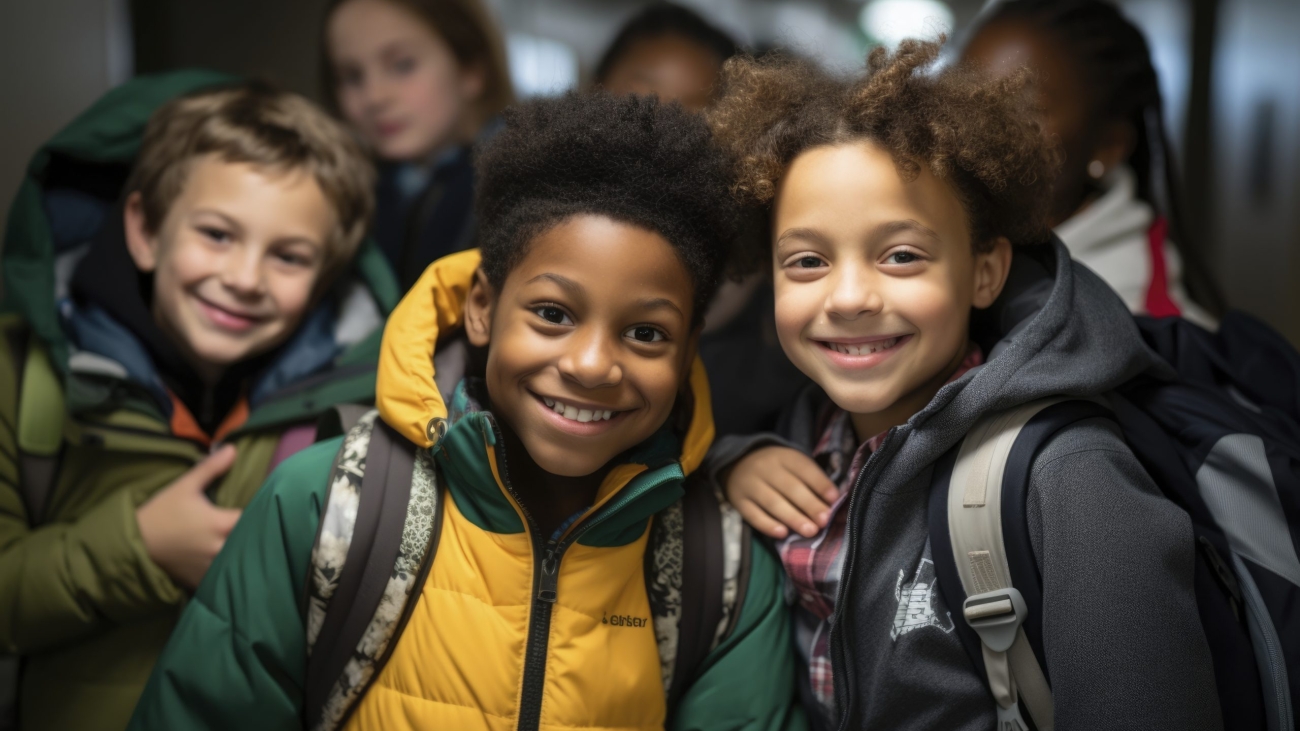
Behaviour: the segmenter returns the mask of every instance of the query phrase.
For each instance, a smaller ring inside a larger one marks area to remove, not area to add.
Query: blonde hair
[[[146,229],[156,233],[187,181],[191,161],[209,153],[228,163],[245,163],[279,172],[303,171],[311,175],[336,214],[336,226],[325,244],[321,283],[327,282],[352,260],[367,230],[374,207],[375,172],[369,158],[347,129],[306,98],[257,83],[211,89],[174,99],[157,110],[148,122],[137,159],[126,185],[127,193],[140,192]]]
[[[461,68],[476,67],[483,72],[484,84],[482,93],[471,105],[471,117],[467,126],[476,132],[515,101],[503,39],[489,8],[480,0],[385,0],[396,6],[405,9],[424,22],[430,31],[447,44]],[[322,42],[322,67],[327,95],[332,101],[336,92],[337,78],[329,57],[328,42]],[[325,27],[335,10],[349,0],[333,0],[328,8]]]

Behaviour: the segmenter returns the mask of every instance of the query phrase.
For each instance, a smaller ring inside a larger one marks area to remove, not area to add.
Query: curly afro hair
[[[722,95],[709,116],[716,140],[732,153],[737,163],[733,191],[759,205],[770,205],[782,178],[797,155],[813,147],[867,140],[889,152],[906,179],[915,177],[923,166],[950,185],[965,207],[974,248],[985,251],[999,235],[1018,245],[1044,242],[1048,235],[1049,188],[1058,162],[1056,150],[1047,144],[1024,89],[1027,73],[997,81],[965,66],[933,67],[941,44],[908,39],[892,54],[880,47],[869,54],[865,76],[851,80],[834,79],[805,61],[778,55],[764,59],[736,58],[725,64]]]
[[[567,218],[580,214],[600,215],[658,233],[674,247],[694,282],[694,317],[698,325],[719,282],[737,230],[740,204],[729,192],[731,177],[725,153],[713,143],[706,121],[674,104],[663,104],[653,98],[574,93],[555,99],[526,102],[504,112],[505,127],[481,148],[477,160],[478,175],[476,205],[483,269],[490,283],[499,290],[512,269],[525,257],[530,240]]]

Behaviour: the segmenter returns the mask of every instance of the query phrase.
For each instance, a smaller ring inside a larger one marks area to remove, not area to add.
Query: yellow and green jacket
[[[432,342],[455,326],[478,255],[468,252],[435,262],[389,318],[380,363],[378,415],[417,448],[406,529],[431,515],[438,523],[439,537],[421,583],[413,563],[395,567],[389,584],[413,592],[409,612],[399,621],[401,601],[380,603],[380,625],[401,630],[387,647],[389,631],[377,631],[372,646],[362,646],[338,685],[356,691],[335,710],[334,721],[351,730],[454,729],[803,729],[804,720],[795,703],[794,661],[778,563],[765,546],[752,544],[744,600],[726,638],[710,652],[669,716],[661,658],[647,583],[647,551],[656,523],[682,498],[684,476],[700,462],[713,433],[703,366],[694,368],[692,417],[684,435],[665,428],[635,449],[609,473],[593,506],[558,538],[539,536],[509,483],[509,464],[492,414],[475,403],[473,384],[462,383],[449,410],[433,385]],[[132,719],[131,729],[301,728],[310,638],[320,629],[314,598],[335,570],[327,557],[338,527],[333,512],[366,450],[359,437],[375,426],[373,414],[346,437],[320,443],[282,464],[246,511],[179,624]],[[366,657],[387,659],[372,678]]]
[[[10,211],[3,248],[4,314],[0,315],[0,655],[18,655],[22,661],[18,692],[19,730],[123,729],[189,596],[148,557],[134,514],[138,506],[203,459],[213,445],[182,428],[181,412],[162,387],[145,349],[126,328],[101,312],[82,311],[63,294],[71,268],[99,225],[111,225],[114,194],[102,190],[104,178],[125,175],[151,112],[174,96],[234,80],[226,75],[193,71],[138,78],[114,89],[38,151]],[[349,275],[357,311],[331,297],[320,306],[331,315],[354,311],[352,341],[347,345],[331,327],[286,345],[272,367],[294,362],[264,393],[247,399],[236,423],[215,438],[238,447],[234,467],[208,489],[215,505],[242,509],[264,482],[289,430],[307,430],[334,404],[372,401],[383,317],[398,301],[397,285],[380,252],[368,245]],[[53,477],[35,501],[27,492],[34,456],[54,466]],[[83,324],[96,342],[80,341],[74,331]]]

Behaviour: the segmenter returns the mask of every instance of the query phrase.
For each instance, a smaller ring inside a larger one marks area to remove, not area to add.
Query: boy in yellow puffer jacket
[[[678,624],[661,621],[659,532],[679,518],[685,476],[699,464],[713,436],[706,378],[694,355],[705,305],[717,284],[738,213],[727,191],[726,166],[701,119],[653,100],[593,95],[530,103],[507,113],[505,128],[480,155],[477,209],[483,258],[470,251],[435,262],[389,318],[381,355],[375,415],[366,418],[343,440],[326,441],[285,462],[259,494],[210,570],[167,647],[132,721],[131,729],[299,728],[399,729],[803,729],[794,700],[793,658],[779,572],[772,555],[758,542],[743,546],[747,570],[730,578],[729,596],[743,594],[718,641],[684,681],[670,679],[664,648],[699,617],[701,607],[677,600]],[[321,709],[308,701],[310,651],[332,616],[320,609],[350,593],[337,581],[356,554],[351,521],[361,524],[355,500],[374,474],[400,463],[375,456],[374,435],[414,446],[398,562],[379,566],[388,583],[366,630]],[[470,371],[447,406],[435,385],[432,355],[439,338],[461,330],[475,351]],[[422,533],[433,537],[422,551],[406,539]],[[703,561],[704,556],[678,550],[678,562]]]

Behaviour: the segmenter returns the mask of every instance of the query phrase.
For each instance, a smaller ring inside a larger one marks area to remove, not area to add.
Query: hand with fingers
[[[237,450],[228,444],[207,457],[166,487],[161,489],[137,509],[136,516],[142,538],[150,558],[180,585],[192,590],[197,586],[241,515],[241,510],[217,507],[205,496],[205,490],[214,480],[228,472],[235,460]]]
[[[839,496],[839,491],[813,460],[798,450],[780,446],[769,446],[755,450],[740,460],[721,476],[727,498],[753,528],[773,538],[785,538],[791,529],[805,537],[813,537],[829,521],[830,507]]]

